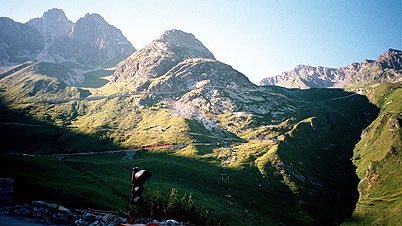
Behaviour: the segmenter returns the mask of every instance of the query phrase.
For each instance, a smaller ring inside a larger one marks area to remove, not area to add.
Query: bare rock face
[[[0,17],[0,65],[6,65],[10,63],[10,62],[19,63],[30,60],[35,56],[43,49],[45,44],[43,39],[40,33],[33,28],[24,24],[16,22],[11,19],[4,17]]]
[[[70,66],[76,64],[91,68],[106,66],[113,66],[137,50],[132,45],[124,36],[120,30],[109,24],[99,14],[88,14],[74,23],[70,21],[62,10],[58,9],[52,9],[44,13],[42,17],[32,19],[24,24],[18,23],[6,18],[0,18],[0,55],[4,62],[1,64],[12,63],[19,63],[24,61],[33,60],[43,61],[55,63],[63,63],[68,62]]]
[[[43,17],[39,18],[35,18],[28,21],[26,24],[34,28],[45,37],[48,38],[53,38],[64,35],[70,31],[74,23],[69,20],[68,19],[63,11],[59,9],[54,8],[49,10],[43,14]],[[46,40],[49,42],[52,40]]]
[[[402,65],[402,51],[390,49],[380,56],[374,61],[370,60],[365,60],[360,63],[353,63],[345,67],[337,68],[315,67],[303,65],[298,65],[292,70],[273,77],[264,78],[259,84],[262,85],[275,85],[290,88],[300,88],[304,89],[311,88],[342,88],[357,83],[361,83],[368,84],[380,82],[395,82],[402,81],[402,73],[401,69]]]
[[[284,72],[280,75],[268,78],[263,79],[260,83],[260,85],[276,85],[286,87],[299,88],[303,89],[315,87],[332,87],[336,86],[336,82],[340,81],[345,79],[345,74],[338,70],[333,68],[321,67],[315,67],[304,65],[298,65],[292,70],[288,72]]]
[[[388,50],[388,51],[381,55],[377,58],[376,62],[380,64],[382,68],[386,68],[398,70],[401,70],[402,64],[402,51],[391,49]]]
[[[184,60],[194,58],[198,58],[215,59],[212,53],[198,40],[192,34],[177,30],[169,30],[163,34],[159,39],[153,41],[149,44],[139,51],[134,53],[129,57],[120,63],[118,65],[112,80],[114,83],[119,82],[129,83],[134,91],[143,91],[147,89],[150,83],[150,79],[159,77],[165,74],[172,68]]]
[[[169,43],[173,51],[174,50],[182,50],[186,55],[186,57],[191,58],[209,58],[214,59],[214,57],[212,53],[197,39],[195,37],[193,34],[184,32],[179,30],[173,29],[174,30],[169,30],[162,34],[160,38],[158,39],[160,42]]]
[[[113,66],[134,52],[135,48],[131,44],[123,35],[121,31],[108,23],[98,14],[88,14],[84,17],[79,19],[72,27],[69,33],[63,38],[68,41],[68,49],[66,52],[66,57],[76,58],[78,63],[86,65],[98,65]],[[59,41],[55,43],[55,48],[62,50],[65,44]]]
[[[163,76],[153,82],[148,89],[149,92],[169,92],[186,91],[204,87],[216,88],[239,89],[254,89],[257,87],[252,83],[250,82],[246,76],[235,70],[230,66],[213,59],[192,58],[181,62],[170,70]]]

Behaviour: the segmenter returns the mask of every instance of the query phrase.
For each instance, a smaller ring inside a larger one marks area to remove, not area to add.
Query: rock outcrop
[[[117,226],[128,223],[127,215],[121,211],[106,211],[90,209],[86,210],[76,209],[72,210],[60,205],[53,203],[47,203],[43,201],[31,201],[33,203],[0,208],[0,214],[22,217],[28,220],[27,222],[39,223],[45,225],[57,225],[96,226]],[[187,225],[184,223],[180,223],[174,220],[159,221],[148,218],[139,218],[135,220],[135,225],[144,225],[151,223],[159,225],[176,226]]]

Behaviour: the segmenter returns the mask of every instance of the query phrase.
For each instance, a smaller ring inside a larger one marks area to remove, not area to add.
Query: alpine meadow
[[[5,17],[0,17],[0,134],[2,142],[0,146],[0,178],[14,178],[13,205],[29,203],[36,200],[59,204],[71,209],[97,209],[130,212],[131,179],[132,167],[138,167],[151,171],[153,176],[145,183],[144,201],[136,207],[136,219],[152,218],[158,220],[173,219],[184,224],[199,225],[400,225],[402,219],[402,51],[389,49],[377,58],[336,68],[299,65],[287,72],[263,79],[258,85],[251,82],[246,76],[229,65],[217,60],[212,52],[192,34],[176,29],[168,30],[139,50],[132,45],[118,28],[111,25],[98,14],[87,14],[73,24],[61,9],[51,9],[39,17],[22,24]],[[71,218],[67,225],[81,225]]]

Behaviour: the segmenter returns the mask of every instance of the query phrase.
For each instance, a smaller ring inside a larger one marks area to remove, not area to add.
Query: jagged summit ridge
[[[6,34],[13,36],[0,41],[0,55],[6,55],[1,58],[7,61],[2,64],[8,64],[19,63],[30,60],[35,60],[56,63],[66,63],[69,65],[80,65],[86,68],[113,66],[131,54],[136,51],[132,44],[124,36],[120,30],[109,24],[98,14],[88,14],[84,17],[80,18],[76,23],[71,22],[66,16],[63,10],[54,8],[44,13],[42,17],[32,19],[24,24],[14,22],[1,29]],[[24,40],[29,39],[35,40],[38,39],[44,44],[40,46],[36,44],[40,50],[30,51],[31,45],[31,41],[27,40],[18,45],[21,48],[13,48],[11,51],[6,49],[13,45],[14,40]],[[31,30],[35,30],[34,34]]]
[[[378,57],[376,60],[383,68],[389,68],[393,69],[400,70],[402,69],[402,51],[397,50],[393,49],[390,48],[390,49]]]
[[[262,85],[275,85],[290,88],[300,88],[304,89],[309,88],[341,88],[358,83],[368,84],[382,82],[398,82],[402,81],[402,50],[387,49],[389,50],[379,56],[375,61],[366,59],[360,63],[353,63],[345,67],[336,68],[318,67],[299,65],[292,70],[273,77],[264,78],[259,84]]]
[[[15,63],[21,63],[27,61],[31,59],[39,53],[45,46],[43,38],[39,32],[35,29],[31,27],[21,23],[15,21],[9,18],[5,17],[0,17],[0,65],[12,65]]]

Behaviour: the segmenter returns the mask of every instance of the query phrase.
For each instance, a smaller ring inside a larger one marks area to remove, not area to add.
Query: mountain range
[[[52,9],[44,13],[42,17],[32,19],[24,24],[16,22],[11,19],[4,17],[0,18],[0,28],[2,31],[0,34],[0,65],[6,66],[31,61],[47,62],[61,64],[75,71],[78,76],[71,85],[80,85],[83,80],[82,74],[96,68],[111,67],[131,54],[136,50],[128,40],[124,36],[120,30],[107,23],[99,14],[87,14],[75,23],[70,21],[62,10],[58,9]]]
[[[321,67],[315,67],[304,65],[299,65],[290,71],[281,74],[276,76],[266,78],[260,81],[259,85],[276,85],[289,88],[299,88],[303,89],[310,88],[343,88],[354,85],[358,85],[371,84],[385,82],[401,82],[402,80],[401,68],[402,62],[402,53],[400,50],[388,49],[388,51],[384,53],[375,60],[365,60],[360,63],[353,63],[345,67],[335,68]]]
[[[402,220],[398,212],[402,206],[400,183],[402,122],[401,51],[390,49],[375,61],[366,61],[337,69],[303,66],[264,81],[265,86],[253,84],[246,76],[232,67],[215,59],[214,55],[193,35],[176,29],[167,31],[137,52],[116,28],[107,24],[98,14],[88,14],[74,24],[67,19],[61,10],[51,9],[41,18],[32,19],[24,25],[1,17],[1,53],[5,56],[0,77],[1,110],[0,135],[5,141],[0,150],[0,175],[16,178],[16,200],[21,202],[38,198],[76,208],[89,207],[126,209],[131,185],[128,176],[133,165],[145,167],[154,173],[147,186],[149,190],[165,192],[173,188],[186,192],[209,211],[210,223],[282,225],[329,225],[394,224]],[[290,89],[266,84],[280,81],[302,89]],[[72,51],[76,46],[84,45],[89,48],[85,53]],[[115,61],[115,69],[106,68]],[[29,184],[30,190],[23,189]]]

